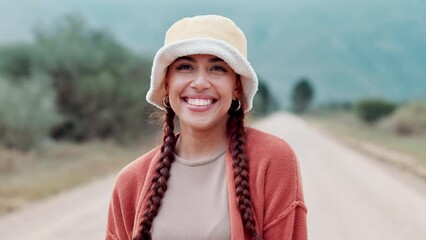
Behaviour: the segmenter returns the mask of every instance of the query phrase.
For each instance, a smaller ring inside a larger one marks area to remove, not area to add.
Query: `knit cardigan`
[[[246,128],[247,139],[246,146],[249,162],[249,184],[251,193],[256,229],[262,239],[269,240],[307,240],[306,216],[307,209],[304,203],[301,178],[297,159],[291,148],[284,140],[269,134],[250,128]],[[106,240],[120,240],[131,239],[137,235],[144,207],[147,202],[147,195],[152,177],[155,170],[155,166],[159,159],[160,147],[156,147],[128,165],[118,174],[110,201],[106,231]],[[235,185],[232,166],[232,157],[228,149],[226,156],[226,167],[231,228],[231,240],[252,239],[244,230],[236,199]]]

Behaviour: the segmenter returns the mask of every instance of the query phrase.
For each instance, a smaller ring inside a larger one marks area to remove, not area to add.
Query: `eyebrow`
[[[181,56],[183,57],[179,57],[174,61],[185,60],[192,62],[195,62],[195,59],[191,57],[187,56]]]
[[[194,58],[189,56],[181,56],[183,57],[179,57],[174,61],[185,60],[192,62],[196,62]],[[224,60],[218,57],[213,57],[208,60],[208,62],[213,63],[220,62],[224,62]]]
[[[220,58],[216,57],[210,59],[207,61],[213,63],[218,62],[224,62],[224,60]]]

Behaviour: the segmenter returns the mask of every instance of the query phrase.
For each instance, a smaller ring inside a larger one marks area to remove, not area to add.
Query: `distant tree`
[[[396,104],[387,101],[382,99],[376,98],[374,99],[362,99],[357,102],[356,107],[356,112],[359,117],[364,121],[368,123],[373,123],[384,117],[385,117],[391,114],[396,108]]]
[[[253,106],[255,115],[257,115],[262,116],[277,110],[278,108],[278,103],[276,99],[263,79],[259,78],[258,92],[256,94],[254,100]]]
[[[295,113],[301,114],[307,110],[314,96],[314,90],[311,84],[310,83],[308,78],[301,78],[295,85],[293,89],[291,97],[292,109]]]

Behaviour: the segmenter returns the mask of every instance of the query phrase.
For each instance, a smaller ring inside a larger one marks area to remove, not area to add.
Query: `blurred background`
[[[248,40],[248,57],[260,79],[259,91],[255,99],[252,122],[265,118],[277,111],[290,112],[309,125],[355,150],[371,156],[424,182],[426,177],[426,2],[419,0],[371,0],[367,1],[329,0],[213,1],[183,0],[179,1],[87,0],[40,0],[2,1],[0,9],[0,215],[5,216],[48,196],[113,174],[156,144],[161,127],[157,118],[151,116],[156,110],[145,102],[153,56],[163,44],[164,34],[171,24],[184,17],[205,14],[217,14],[229,17],[244,31]]]

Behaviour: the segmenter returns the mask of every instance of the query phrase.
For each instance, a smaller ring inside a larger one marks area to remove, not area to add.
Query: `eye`
[[[193,67],[189,64],[184,63],[184,64],[177,65],[175,69],[178,70],[182,71],[189,70],[193,70]]]
[[[225,73],[229,71],[224,67],[220,66],[214,66],[210,69],[213,71],[217,71],[224,72]]]

